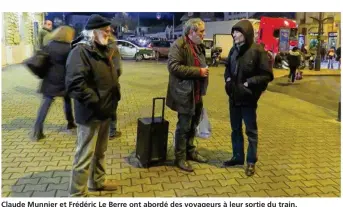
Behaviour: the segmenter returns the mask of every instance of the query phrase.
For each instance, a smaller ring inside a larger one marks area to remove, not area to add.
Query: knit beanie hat
[[[85,29],[88,30],[96,29],[104,27],[111,25],[111,22],[109,21],[105,18],[97,14],[92,14],[94,15],[91,15],[86,24]]]

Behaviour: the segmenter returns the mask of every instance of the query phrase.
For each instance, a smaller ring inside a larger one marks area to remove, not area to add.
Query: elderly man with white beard
[[[66,66],[67,70],[66,75],[66,88],[68,93],[74,100],[75,120],[78,125],[77,132],[77,144],[76,151],[72,168],[69,196],[74,197],[88,197],[88,189],[92,191],[113,191],[117,189],[117,185],[112,181],[106,180],[105,163],[105,153],[107,149],[110,120],[116,101],[119,97],[118,76],[113,64],[112,58],[114,50],[108,46],[108,41],[111,34],[110,22],[99,15],[92,15],[89,19],[82,34],[84,34],[72,43],[73,48],[68,57]],[[93,135],[97,132],[97,136]]]

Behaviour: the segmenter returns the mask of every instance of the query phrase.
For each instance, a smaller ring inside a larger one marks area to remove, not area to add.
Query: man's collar
[[[236,47],[240,47],[239,48],[243,46],[245,43],[244,41],[236,44],[235,43]]]
[[[49,32],[53,31],[45,27],[43,27],[43,29]]]

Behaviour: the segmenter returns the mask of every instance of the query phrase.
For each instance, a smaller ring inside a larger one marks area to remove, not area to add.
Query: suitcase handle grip
[[[162,112],[162,123],[164,119],[165,103],[165,98],[163,97],[156,97],[158,98],[153,98],[153,102],[152,117],[152,123],[154,123],[155,113],[155,106],[156,104],[155,105],[156,100],[161,100],[163,101]]]

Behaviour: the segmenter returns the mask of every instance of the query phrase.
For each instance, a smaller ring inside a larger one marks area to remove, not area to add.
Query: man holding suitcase
[[[202,42],[205,35],[205,24],[201,19],[195,18],[187,21],[184,27],[184,35],[180,37],[174,42],[169,51],[168,60],[169,80],[166,104],[171,110],[178,112],[178,121],[175,136],[175,165],[181,169],[188,172],[193,172],[193,168],[187,160],[191,160],[202,163],[207,162],[207,159],[200,155],[195,149],[194,140],[196,128],[199,122],[203,106],[202,97],[206,91],[206,84],[209,71],[206,64],[205,53],[205,48]]]

